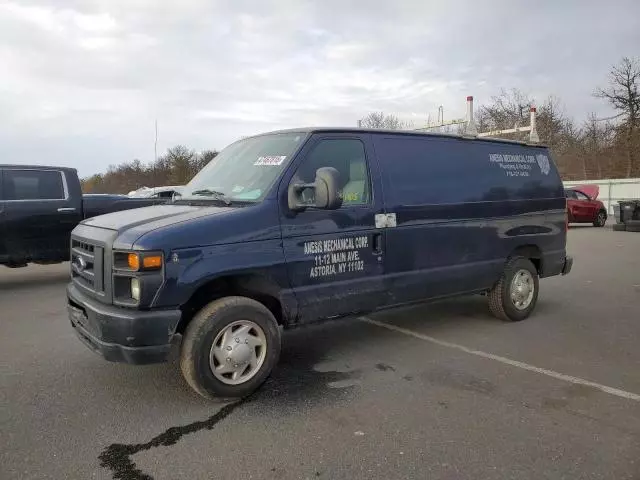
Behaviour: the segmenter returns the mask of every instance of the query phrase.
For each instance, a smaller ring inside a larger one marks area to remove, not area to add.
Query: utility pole
[[[155,132],[154,151],[154,163],[157,162],[157,150],[158,130],[158,123],[156,118],[155,123]]]

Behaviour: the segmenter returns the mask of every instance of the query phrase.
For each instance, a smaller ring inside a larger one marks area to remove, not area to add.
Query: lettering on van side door
[[[343,237],[331,239],[304,242],[304,255],[313,258],[313,263],[309,272],[309,278],[328,277],[353,272],[360,272],[365,270],[364,262],[361,258],[361,251],[369,247],[369,240],[367,236],[357,236],[355,237]]]

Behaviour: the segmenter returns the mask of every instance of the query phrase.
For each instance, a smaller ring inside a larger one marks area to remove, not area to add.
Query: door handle
[[[378,254],[378,255],[382,253],[382,234],[380,233],[374,233],[373,235],[373,239],[372,246],[374,254]]]
[[[56,210],[60,213],[68,213],[75,212],[76,210],[76,208],[72,207],[61,207],[63,208],[59,208]]]

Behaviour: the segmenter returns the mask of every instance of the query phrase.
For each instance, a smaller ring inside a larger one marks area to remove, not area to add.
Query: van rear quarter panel
[[[386,230],[386,271],[393,304],[486,289],[497,280],[510,253],[520,246],[535,244],[543,254],[543,268],[559,272],[565,252],[566,233],[564,221],[565,201],[562,183],[547,148],[512,143],[450,137],[374,134],[375,151],[382,172],[385,207],[387,212],[396,214],[397,227]]]

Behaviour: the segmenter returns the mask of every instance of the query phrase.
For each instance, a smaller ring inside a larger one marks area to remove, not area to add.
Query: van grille
[[[73,282],[87,290],[101,294],[104,290],[104,277],[103,273],[104,251],[102,247],[80,239],[72,238],[71,243],[71,270]]]

